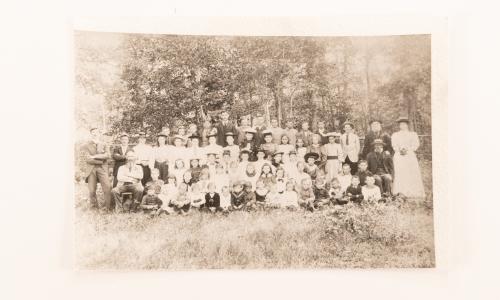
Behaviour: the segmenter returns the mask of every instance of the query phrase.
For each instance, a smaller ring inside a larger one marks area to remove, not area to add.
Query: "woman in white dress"
[[[394,166],[394,183],[393,190],[394,194],[400,193],[408,197],[415,198],[423,198],[425,195],[419,164],[415,152],[419,146],[419,139],[416,133],[409,130],[409,119],[402,117],[397,120],[400,130],[392,135],[391,140],[395,153],[393,158]]]

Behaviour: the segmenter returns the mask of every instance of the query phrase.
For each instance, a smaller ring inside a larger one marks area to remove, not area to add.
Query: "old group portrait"
[[[112,33],[75,31],[75,223],[77,267],[88,269],[182,269],[434,267],[431,107],[431,35],[378,36],[374,37],[206,36]]]

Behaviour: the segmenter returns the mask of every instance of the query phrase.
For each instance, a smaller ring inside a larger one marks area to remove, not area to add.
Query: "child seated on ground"
[[[161,189],[160,193],[158,196],[163,203],[162,208],[165,212],[170,213],[172,212],[170,203],[173,198],[177,195],[178,190],[176,184],[176,178],[173,174],[169,174],[167,178],[167,183],[162,186]]]
[[[312,181],[309,179],[303,179],[301,183],[300,188],[298,195],[299,196],[298,201],[299,205],[304,208],[310,211],[314,211],[314,203],[315,197],[314,192],[312,186]]]
[[[256,203],[259,203],[259,205],[264,205],[266,200],[266,197],[269,191],[269,190],[266,186],[263,180],[258,180],[256,183],[256,188],[255,193]]]
[[[243,185],[241,181],[236,181],[238,182],[233,183],[233,188],[231,194],[231,209],[234,210],[241,210],[245,208],[245,193],[243,189]]]
[[[329,191],[330,203],[334,204],[338,204],[342,205],[347,203],[346,199],[343,198],[344,194],[342,190],[342,188],[338,179],[334,178],[331,182]]]
[[[220,208],[223,210],[221,211],[227,212],[231,206],[231,194],[229,190],[229,186],[224,186],[221,188],[220,201]]]
[[[215,183],[209,183],[208,186],[208,191],[205,195],[205,202],[203,206],[203,210],[214,213],[221,210],[220,200],[220,196],[216,191],[216,187]]]
[[[147,213],[151,215],[155,215],[159,212],[158,211],[162,205],[162,202],[158,196],[153,188],[149,188],[146,195],[144,195],[141,202],[140,207],[144,213]]]
[[[191,202],[191,207],[197,209],[201,209],[201,208],[205,202],[205,193],[203,193],[201,189],[201,185],[198,183],[193,183],[191,191],[187,194],[189,194],[189,198]]]
[[[295,182],[289,180],[286,184],[286,189],[284,193],[280,195],[280,207],[285,208],[291,209],[295,209],[299,207],[298,202],[298,196],[296,191],[295,190]]]
[[[180,183],[178,187],[178,191],[176,196],[172,199],[171,204],[173,206],[174,210],[180,214],[184,215],[188,214],[190,210],[191,202],[190,198],[188,196],[188,186],[184,183]]]
[[[275,185],[271,185],[269,189],[269,193],[266,195],[265,204],[268,207],[276,208],[280,208],[281,204],[281,199],[280,195],[277,191],[277,186]]]
[[[356,203],[360,203],[363,199],[362,189],[360,185],[359,186],[360,182],[359,176],[355,175],[353,176],[352,177],[352,181],[351,185],[347,188],[346,193],[345,193],[349,200]]]
[[[362,187],[362,194],[364,199],[368,202],[375,203],[382,199],[380,189],[379,187],[375,185],[375,180],[373,176],[369,176],[367,177],[366,178],[366,185]]]
[[[326,181],[324,176],[320,176],[322,177],[317,177],[316,181],[315,181],[313,189],[315,197],[315,208],[319,208],[329,203],[329,195],[328,190],[326,185]]]
[[[339,181],[343,192],[345,192],[347,189],[351,184],[352,180],[351,169],[349,164],[345,163],[342,167],[342,173],[337,177]]]

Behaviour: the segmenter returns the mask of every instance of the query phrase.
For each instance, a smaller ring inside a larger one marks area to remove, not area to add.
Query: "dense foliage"
[[[349,118],[358,125],[362,135],[371,118],[381,118],[388,130],[392,130],[393,122],[401,113],[410,116],[412,124],[419,134],[430,134],[431,68],[430,35],[375,37],[228,37],[156,35],[77,32],[76,39],[77,126],[83,128],[99,122],[111,133],[125,130],[132,132],[144,129],[152,133],[158,132],[165,124],[176,125],[180,122],[199,122],[222,109],[229,109],[234,120],[249,114],[262,113],[268,117],[276,117],[282,125],[284,119],[291,118],[297,121],[307,120],[313,123],[319,119],[326,120],[330,127]]]

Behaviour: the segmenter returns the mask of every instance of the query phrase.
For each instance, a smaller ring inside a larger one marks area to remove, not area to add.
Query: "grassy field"
[[[432,200],[431,193],[425,203],[401,202],[379,205],[351,206],[337,207],[312,213],[303,211],[236,212],[226,216],[195,213],[188,216],[168,216],[153,218],[143,214],[101,215],[87,212],[77,200],[76,223],[76,262],[79,269],[164,269],[181,270],[186,269],[245,268],[328,268],[431,267],[435,265],[434,254]],[[430,164],[422,164],[425,184],[430,194]],[[78,186],[77,193],[81,195],[85,193],[85,186]]]

